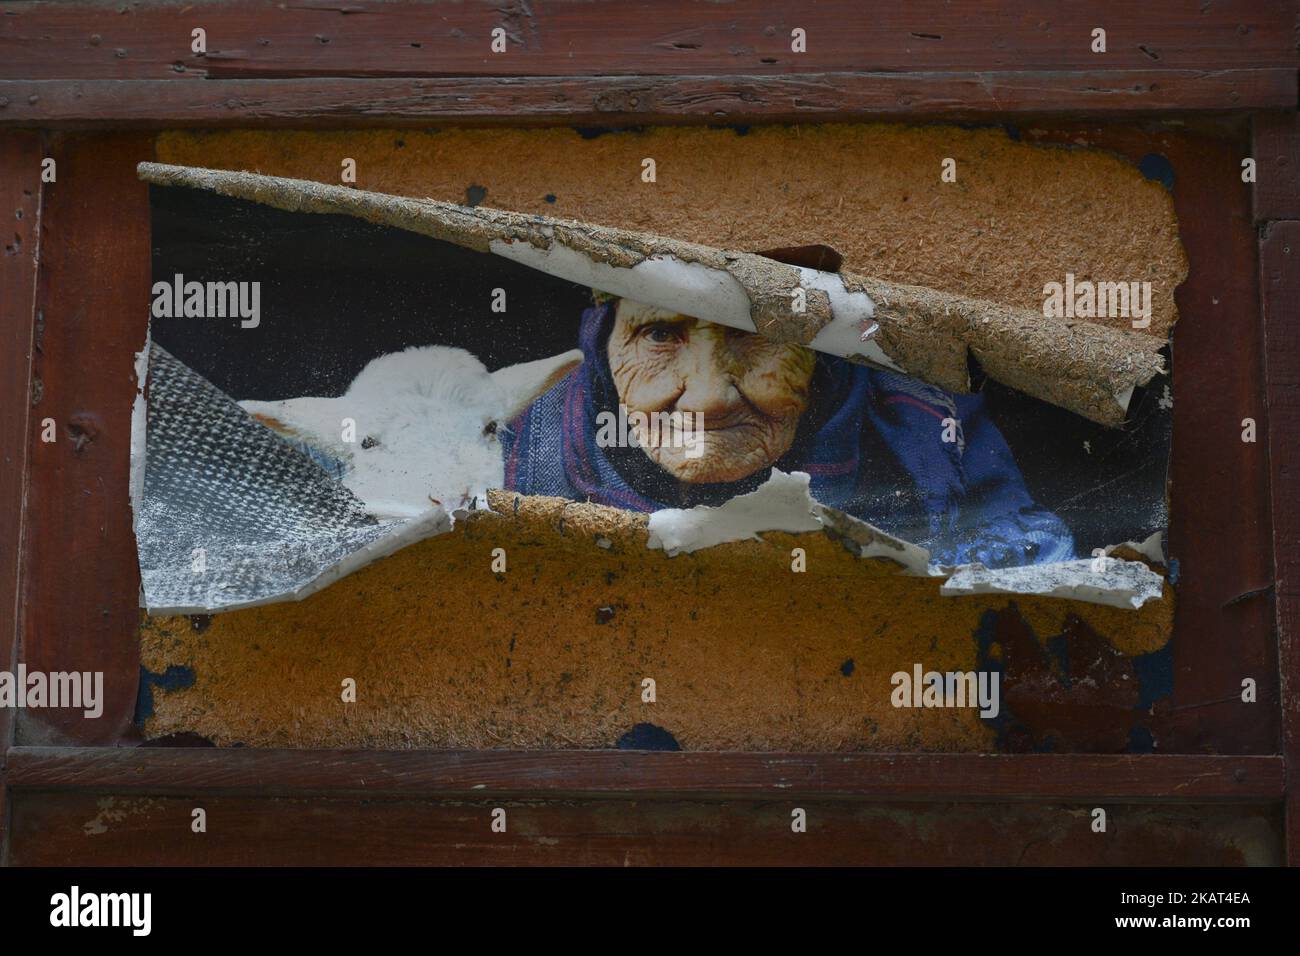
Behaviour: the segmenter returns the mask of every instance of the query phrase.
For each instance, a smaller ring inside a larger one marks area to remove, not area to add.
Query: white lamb
[[[337,461],[343,483],[364,503],[369,512],[380,519],[406,519],[438,506],[450,513],[485,501],[485,490],[504,484],[504,466],[497,432],[583,360],[579,350],[490,372],[465,349],[424,345],[374,358],[357,376],[343,396],[336,398],[303,397],[279,401],[245,401],[238,403],[259,421],[291,440],[302,443],[318,458]]]

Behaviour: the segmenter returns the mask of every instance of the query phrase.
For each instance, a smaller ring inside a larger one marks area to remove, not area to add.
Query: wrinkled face
[[[800,415],[807,409],[809,386],[815,362],[814,353],[801,346],[777,343],[754,334],[620,299],[608,345],[608,359],[617,391],[642,448],[658,465],[684,483],[734,482],[776,462],[793,444]],[[656,446],[653,432],[640,428],[635,412],[649,416],[680,412],[686,424],[701,423],[704,432],[692,435],[696,441],[668,441],[661,432]]]

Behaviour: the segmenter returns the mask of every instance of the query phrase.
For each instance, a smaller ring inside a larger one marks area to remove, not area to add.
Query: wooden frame
[[[854,3],[826,4],[795,18],[780,4],[655,4],[653,36],[637,3],[519,5],[518,10],[356,2],[328,10],[237,0],[208,8],[145,4],[122,16],[104,7],[27,2],[0,8],[0,195],[20,217],[0,259],[0,388],[7,413],[0,421],[0,658],[45,669],[105,670],[110,699],[96,722],[65,714],[17,721],[0,709],[0,838],[4,860],[51,862],[10,837],[9,829],[80,819],[101,793],[221,799],[247,816],[271,799],[310,795],[547,800],[556,820],[583,821],[603,799],[650,801],[696,821],[700,804],[747,800],[1093,802],[1285,807],[1287,856],[1300,862],[1300,787],[1288,782],[1300,760],[1300,460],[1300,361],[1294,304],[1300,291],[1300,155],[1296,58],[1287,3],[1217,4],[1189,19],[1115,2],[1040,19],[1013,3],[916,4],[863,17]],[[1170,547],[1182,562],[1169,755],[943,755],[324,752],[133,748],[138,578],[125,494],[132,386],[102,369],[130,367],[143,333],[149,278],[148,200],[133,165],[152,156],[152,137],[133,128],[330,125],[742,123],[867,118],[1049,119],[1047,139],[1088,129],[1091,142],[1137,160],[1157,143],[1181,177],[1173,190],[1191,273],[1177,295],[1181,315],[1215,315],[1219,320],[1178,326],[1173,485],[1176,507]],[[622,833],[651,860],[750,859],[735,849],[754,825],[737,817],[726,840],[662,854],[662,832]],[[1198,448],[1235,441],[1244,417],[1257,419],[1261,443],[1207,465]],[[1261,709],[1250,714],[1234,703],[1241,675],[1258,680]],[[599,861],[578,839],[537,861]],[[14,820],[14,804],[58,794],[45,813]],[[787,37],[795,25],[809,31],[809,53],[791,57]],[[1094,25],[1108,29],[1110,53],[1092,55],[1087,39]],[[188,54],[190,26],[208,30],[209,54]],[[484,54],[494,26],[507,29],[508,53]],[[1258,160],[1258,184],[1240,185],[1240,161]],[[35,440],[44,418],[56,420],[59,443]],[[40,160],[55,157],[59,180],[42,184]],[[139,859],[187,861],[182,845]],[[1221,668],[1225,635],[1231,635],[1237,671]],[[1176,113],[1185,129],[1139,125]],[[1189,388],[1199,368],[1223,387]]]

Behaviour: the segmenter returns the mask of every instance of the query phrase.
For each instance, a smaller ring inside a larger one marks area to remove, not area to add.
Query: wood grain
[[[133,374],[135,352],[143,346],[147,324],[151,268],[148,193],[135,177],[135,163],[152,157],[152,140],[136,134],[62,139],[52,145],[58,180],[45,188],[37,301],[44,325],[34,369],[36,419],[53,418],[58,441],[32,444],[30,487],[27,500],[22,625],[25,661],[30,671],[104,671],[104,712],[98,719],[86,719],[80,709],[23,710],[17,728],[18,742],[116,743],[131,725],[138,680],[138,573],[128,491],[131,415],[136,386]]]
[[[35,791],[15,795],[13,863],[21,865],[719,865],[1106,865],[1275,865],[1281,857],[1277,808],[1197,804],[1145,806],[1107,804],[1107,833],[1092,833],[1090,806],[947,803],[940,805],[799,800],[779,796],[763,800],[560,800],[265,798],[211,793],[166,797],[78,792],[50,793]],[[207,831],[198,835],[190,829],[195,807],[205,810]],[[807,832],[791,832],[792,809],[805,810]],[[494,809],[505,810],[506,833],[492,832],[490,823]]]
[[[1272,223],[1260,244],[1260,267],[1265,335],[1267,348],[1268,450],[1271,480],[1275,602],[1282,690],[1283,749],[1290,771],[1287,792],[1287,831],[1288,861],[1300,866],[1300,783],[1296,779],[1300,761],[1300,441],[1300,315],[1300,221]]]
[[[1252,188],[1254,218],[1257,223],[1273,220],[1300,219],[1300,113],[1292,110],[1283,112],[1260,112],[1252,117],[1253,137],[1250,155],[1257,161],[1256,182]]]
[[[1177,604],[1174,626],[1174,692],[1170,717],[1177,729],[1171,743],[1180,752],[1275,753],[1279,738],[1276,650],[1266,589],[1271,581],[1267,461],[1260,446],[1240,442],[1243,418],[1265,418],[1262,335],[1257,318],[1256,242],[1249,209],[1249,187],[1240,181],[1240,161],[1245,141],[1192,137],[1170,143],[1163,152],[1174,168],[1174,201],[1189,262],[1188,279],[1174,293],[1181,318],[1173,332],[1173,450],[1170,463],[1171,513],[1169,552],[1178,562]],[[1245,704],[1240,698],[1243,678],[1257,681],[1258,704]]]
[[[849,120],[862,117],[969,118],[999,114],[1047,115],[1075,111],[1123,116],[1294,107],[1296,98],[1296,70],[1266,69],[1011,72],[829,73],[770,76],[453,77],[422,79],[340,78],[228,80],[217,82],[174,82],[166,80],[0,80],[0,125],[62,127],[308,126],[313,127],[545,124],[618,126],[691,122],[733,123]]]
[[[6,410],[0,416],[0,670],[13,671],[19,658],[19,605],[24,498],[26,489],[30,410],[32,405],[31,366],[36,327],[35,286],[39,240],[41,188],[40,178],[41,136],[31,132],[0,133],[0,221],[6,225],[0,235],[0,355],[0,405]],[[4,859],[7,825],[5,757],[13,738],[13,708],[0,708],[0,863]]]
[[[864,7],[852,0],[827,0],[798,9],[777,0],[736,4],[643,0],[537,0],[488,5],[446,2],[393,4],[376,0],[283,4],[267,0],[235,0],[218,4],[184,5],[162,2],[72,4],[39,0],[6,4],[0,20],[0,78],[161,79],[322,76],[551,75],[702,74],[819,72],[1148,69],[1222,70],[1296,66],[1293,6],[1284,0],[1245,0],[1188,6],[1177,14],[1117,0],[1034,9],[1013,0],[932,1]],[[191,52],[191,30],[206,30],[206,55]],[[1092,29],[1106,29],[1106,53],[1092,52]],[[806,53],[791,52],[794,28],[806,30]],[[491,52],[492,31],[505,30],[506,53]]]
[[[1282,761],[1273,756],[1243,757],[1148,755],[805,754],[609,751],[328,751],[237,748],[73,748],[17,747],[9,755],[10,786],[16,789],[98,789],[138,793],[171,793],[198,790],[241,791],[262,794],[340,791],[364,793],[590,795],[827,796],[891,799],[1040,800],[1148,799],[1278,801],[1282,793]]]

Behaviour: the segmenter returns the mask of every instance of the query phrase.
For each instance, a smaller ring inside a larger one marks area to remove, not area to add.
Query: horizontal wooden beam
[[[1147,5],[1124,0],[1096,0],[1087,4],[1030,5],[1016,0],[918,0],[904,4],[862,4],[856,0],[821,0],[815,5],[772,0],[723,4],[674,0],[535,0],[529,3],[389,2],[382,0],[227,0],[221,3],[175,3],[170,0],[76,3],[37,0],[0,6],[0,78],[157,79],[215,77],[527,75],[707,74],[872,71],[1230,69],[1296,66],[1294,7],[1288,0],[1222,0],[1216,3]],[[204,30],[204,52],[194,50],[195,29]],[[499,30],[504,52],[493,52],[493,30]],[[1096,29],[1105,30],[1105,52],[1096,47]],[[803,30],[803,50],[795,50],[794,30]]]
[[[932,802],[822,799],[784,794],[730,800],[697,798],[639,799],[512,796],[382,797],[363,795],[264,796],[216,793],[108,795],[92,791],[21,791],[14,794],[12,864],[18,866],[554,866],[958,866],[1277,866],[1282,862],[1279,813],[1270,804],[1101,802],[1107,813],[1106,833],[1093,832],[1092,805],[951,800]],[[1017,888],[1017,920],[1030,909],[1060,920],[1059,898],[1034,907]],[[171,907],[156,896],[153,912],[188,918],[180,899]],[[792,809],[804,809],[806,831],[792,832]],[[202,807],[208,830],[195,834],[193,812]],[[507,813],[504,833],[492,826],[498,807]],[[933,886],[915,889],[928,904]],[[171,928],[159,918],[153,926],[159,935]],[[1237,869],[1231,889],[1245,889]],[[8,911],[23,912],[10,894]],[[249,916],[241,899],[240,918]]]
[[[849,797],[885,800],[1194,801],[1279,802],[1283,794],[1283,762],[1276,756],[1137,755],[829,754],[593,751],[354,751],[191,748],[73,748],[17,747],[8,751],[8,785],[15,790],[88,790],[143,793],[245,792],[263,795],[299,793],[464,794],[744,797]]]
[[[66,81],[0,80],[0,126],[45,127],[326,126],[547,123],[575,125],[627,125],[682,122],[765,122],[849,120],[865,116],[962,117],[1014,114],[1048,115],[1069,111],[1115,115],[1295,108],[1296,71],[1283,69],[1080,72],[814,74],[776,77],[739,76],[623,77],[469,77],[430,79],[346,79],[241,80],[172,82],[143,80]]]

